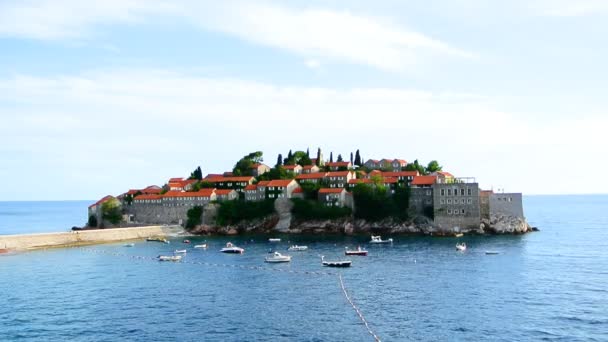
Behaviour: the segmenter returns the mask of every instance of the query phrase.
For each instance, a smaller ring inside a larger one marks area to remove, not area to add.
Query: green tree
[[[203,208],[200,206],[195,206],[187,211],[187,214],[186,229],[191,229],[198,225],[202,224],[202,218]]]
[[[200,166],[198,166],[191,174],[189,178],[190,179],[195,179],[200,180],[203,178],[202,171]]]
[[[407,164],[405,168],[403,169],[406,171],[418,171],[421,175],[425,175],[426,173],[426,169],[423,165],[419,164],[418,160],[417,159],[412,163]]]
[[[316,160],[316,166],[320,166],[321,164],[321,148],[318,148]]]
[[[337,158],[337,162],[343,162],[344,161],[342,156],[341,155],[340,153]]]
[[[90,227],[94,228],[97,227],[98,224],[97,217],[96,215],[90,215],[88,221],[87,226]]]
[[[357,150],[355,156],[354,161],[354,165],[361,166],[362,164],[359,150]]]
[[[330,152],[330,158],[329,162],[332,163],[333,163],[333,152]]]
[[[114,225],[119,224],[122,219],[122,214],[119,201],[115,199],[109,199],[103,203],[101,207],[102,211],[102,218],[107,221]]]
[[[434,172],[441,171],[442,171],[442,167],[436,160],[432,160],[428,165],[426,168],[425,173],[429,174]]]
[[[282,166],[283,164],[283,159],[282,154],[279,154],[277,160],[276,167]]]
[[[247,176],[252,175],[252,168],[254,164],[263,162],[263,154],[260,150],[249,154],[240,159],[235,165],[233,169],[233,174],[236,176]]]

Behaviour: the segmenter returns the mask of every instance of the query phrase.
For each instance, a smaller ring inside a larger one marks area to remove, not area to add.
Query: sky
[[[263,150],[267,164],[274,165],[279,152],[322,148],[325,156],[342,154],[346,159],[359,148],[363,159],[397,158],[424,163],[437,159],[446,171],[460,177],[475,177],[482,188],[529,194],[608,193],[608,183],[597,179],[607,167],[608,89],[607,0],[435,0],[427,1],[383,0],[234,1],[160,0],[107,0],[93,4],[77,0],[0,1],[0,177],[4,180],[0,200],[62,200],[95,199],[154,184],[162,185],[171,177],[185,177],[200,164],[204,174],[228,171],[240,157],[252,151]]]

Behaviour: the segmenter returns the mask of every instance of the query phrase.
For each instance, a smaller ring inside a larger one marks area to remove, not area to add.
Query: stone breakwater
[[[13,250],[26,250],[84,245],[115,242],[128,240],[143,239],[154,236],[166,236],[177,235],[183,232],[182,228],[178,226],[148,226],[144,227],[102,229],[52,233],[9,235],[0,235],[0,249]]]

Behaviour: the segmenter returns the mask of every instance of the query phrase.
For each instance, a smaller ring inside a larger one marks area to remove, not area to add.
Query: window
[[[441,196],[445,196],[445,189],[441,189],[440,194]]]
[[[452,204],[452,200],[450,199],[448,199],[447,202],[447,204]]]
[[[472,189],[468,188],[470,189],[467,189],[467,193],[469,197],[470,196],[472,195]]]
[[[461,204],[465,204],[465,199],[463,199],[465,198],[461,199]]]
[[[452,193],[451,189],[448,189],[447,191],[447,195],[450,196],[452,195]]]
[[[445,204],[445,199],[441,199],[440,202],[440,204]]]
[[[450,209],[449,208],[447,212],[449,216],[450,215],[452,214],[452,210]]]
[[[468,198],[470,199],[467,199],[467,204],[472,204],[472,199]]]
[[[458,196],[458,189],[454,189],[454,196]]]
[[[427,196],[431,196],[432,195],[432,191],[431,190],[427,190],[426,193]]]
[[[510,196],[508,199],[509,202],[512,202],[512,198]]]
[[[465,215],[463,214],[465,214],[465,209],[461,209],[461,214]]]
[[[465,189],[463,188],[460,189],[461,195],[462,196],[466,195],[465,194]]]

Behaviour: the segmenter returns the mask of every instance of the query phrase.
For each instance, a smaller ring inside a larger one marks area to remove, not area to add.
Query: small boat
[[[459,243],[457,244],[456,245],[456,250],[461,251],[459,252],[463,252],[466,251],[467,247],[465,243]]]
[[[204,244],[194,245],[194,248],[197,249],[206,249],[208,248],[208,244],[206,243]]]
[[[129,244],[125,244],[124,247],[133,247],[136,245],[133,243],[127,243]]]
[[[391,238],[390,238],[386,240],[382,240],[381,236],[373,236],[372,234],[370,244],[389,244],[393,243],[393,239]]]
[[[192,242],[190,240],[186,239],[182,241],[184,242],[182,243],[186,244],[190,244]]]
[[[308,246],[303,246],[293,245],[288,248],[289,251],[304,251],[308,250]]]
[[[348,247],[344,247],[346,248],[345,253],[345,255],[365,256],[367,256],[368,252],[368,251],[361,248],[361,246],[357,246],[359,247],[355,250],[349,250]]]
[[[183,250],[176,250],[175,249],[174,254],[186,254],[187,252],[187,250],[185,249],[181,249]]]
[[[457,233],[453,235],[455,236],[453,237],[459,238],[464,236],[464,234],[462,233]]]
[[[281,239],[279,238],[269,238],[268,241],[272,243],[282,242],[281,241]]]
[[[325,261],[324,258],[324,256],[321,256],[322,264],[323,266],[330,267],[350,267],[352,262],[353,261],[347,260]]]
[[[244,253],[244,249],[239,247],[234,246],[231,242],[226,243],[226,247],[221,249],[220,251],[223,253],[227,253],[240,254]]]
[[[11,252],[11,250],[6,248],[0,248],[0,254],[10,254]]]
[[[167,244],[171,243],[167,240],[167,239],[159,237],[149,237],[145,240],[148,241],[157,242],[161,242]]]
[[[497,251],[485,251],[485,254],[488,255],[496,255],[500,253]]]
[[[278,252],[274,252],[272,256],[268,257],[265,258],[265,262],[270,263],[277,263],[290,262],[291,260],[291,256],[287,255],[282,255],[282,254]]]
[[[159,255],[158,257],[159,261],[171,261],[176,262],[181,260],[182,258],[182,256],[181,255],[169,256]]]

